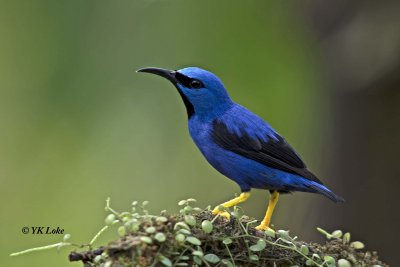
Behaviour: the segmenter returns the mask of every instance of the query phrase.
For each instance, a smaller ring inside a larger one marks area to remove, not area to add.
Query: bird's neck
[[[229,99],[228,101],[224,101],[223,103],[215,103],[211,102],[207,103],[204,103],[200,106],[194,106],[194,115],[192,116],[196,116],[198,120],[207,121],[211,121],[223,115],[223,114],[234,106],[234,102]]]

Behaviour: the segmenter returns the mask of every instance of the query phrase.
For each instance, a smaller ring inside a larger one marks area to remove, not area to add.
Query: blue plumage
[[[232,151],[221,147],[213,138],[213,122],[215,121],[224,123],[230,133],[237,136],[247,143],[245,136],[246,134],[251,138],[248,140],[259,140],[263,142],[274,141],[279,141],[280,136],[271,126],[249,110],[237,104],[233,103],[231,107],[225,111],[223,115],[215,119],[208,119],[204,120],[199,116],[194,115],[189,120],[189,130],[192,138],[210,164],[221,173],[238,183],[242,191],[248,191],[252,188],[275,190],[282,192],[299,191],[317,193],[323,194],[336,202],[341,201],[341,198],[336,196],[318,180],[318,181],[307,179],[299,175],[277,169],[241,155]]]
[[[155,68],[146,68],[138,71],[152,73],[165,77],[173,83],[182,97],[188,112],[189,130],[192,138],[209,163],[220,172],[237,183],[243,192],[248,192],[252,188],[268,189],[272,192],[283,193],[294,191],[301,191],[321,194],[336,202],[343,202],[342,198],[336,195],[330,190],[313,174],[309,171],[304,163],[291,146],[264,120],[244,107],[233,102],[229,96],[223,84],[219,78],[210,72],[199,68],[192,67],[174,71]],[[268,227],[270,218],[266,218],[264,224],[261,229]],[[243,202],[249,196],[245,195],[240,199],[233,203]],[[225,206],[231,206],[232,202],[227,202]]]

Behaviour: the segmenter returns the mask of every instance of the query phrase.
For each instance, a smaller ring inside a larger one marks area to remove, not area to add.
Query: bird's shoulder
[[[259,116],[246,108],[240,105],[235,105],[221,116],[213,121],[212,124],[213,133],[217,135],[220,134],[237,138],[250,138],[257,142],[268,142],[271,138],[276,139],[281,136],[264,120]]]

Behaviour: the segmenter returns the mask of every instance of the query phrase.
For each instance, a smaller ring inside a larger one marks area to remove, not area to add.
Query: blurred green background
[[[1,1],[0,8],[0,188],[1,236],[0,241],[1,261],[3,266],[80,266],[67,261],[68,249],[30,254],[15,258],[7,256],[11,252],[60,241],[61,236],[21,234],[22,226],[48,226],[64,228],[76,243],[87,243],[103,224],[105,199],[111,197],[112,206],[120,210],[129,209],[133,200],[150,200],[150,211],[177,211],[177,201],[190,197],[197,199],[199,206],[216,205],[239,192],[238,186],[218,173],[206,162],[189,137],[184,106],[174,87],[162,79],[134,73],[137,68],[153,66],[175,69],[187,66],[198,66],[211,70],[222,79],[234,99],[269,121],[298,151],[309,165],[334,191],[347,197],[341,189],[344,185],[329,172],[335,143],[332,133],[334,110],[320,50],[304,13],[290,2],[244,1],[73,1]],[[282,197],[273,221],[277,228],[288,229],[305,240],[318,240],[314,227],[346,228],[346,221],[326,220],[332,214],[339,213],[343,206],[334,204],[319,196],[299,193]],[[249,215],[262,219],[267,203],[268,192],[256,190],[252,198],[242,206]],[[116,231],[112,231],[98,241],[105,242],[115,236]]]

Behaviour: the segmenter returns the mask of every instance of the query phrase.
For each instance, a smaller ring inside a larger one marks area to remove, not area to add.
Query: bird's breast
[[[243,191],[250,190],[250,188],[269,188],[268,184],[273,184],[273,180],[275,180],[276,174],[276,170],[263,165],[250,159],[248,159],[231,151],[226,150],[214,142],[212,136],[212,123],[205,123],[195,119],[189,121],[189,129],[191,137],[209,163],[218,171],[227,177],[239,184]]]
[[[212,127],[211,123],[203,122],[195,118],[189,120],[189,131],[192,138],[195,143],[204,155],[209,149],[212,149],[211,136],[210,132],[211,132]]]
[[[212,123],[206,123],[196,120],[190,120],[189,123],[189,128],[190,134],[193,140],[204,156],[211,165],[217,170],[229,178],[239,183],[240,184],[244,174],[238,166],[237,162],[241,156],[226,150],[219,146],[213,141],[212,136]]]
[[[213,142],[211,132],[212,134],[212,124],[198,120],[198,119],[194,118],[194,119],[189,120],[189,131],[192,138],[195,143],[204,156],[211,165],[218,170],[221,171],[221,168],[220,159],[223,155],[221,154],[223,153],[218,145]]]

